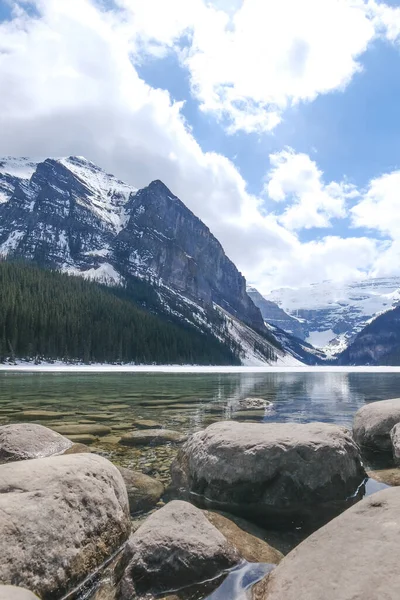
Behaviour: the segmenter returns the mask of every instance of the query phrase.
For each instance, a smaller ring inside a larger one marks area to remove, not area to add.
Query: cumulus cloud
[[[296,153],[291,149],[286,149],[270,156],[271,168],[265,190],[270,198],[277,202],[286,202],[290,203],[278,220],[289,229],[309,229],[314,227],[325,228],[331,226],[331,218],[344,218],[347,213],[346,200],[358,196],[358,192],[354,186],[343,182],[332,182],[326,185],[323,180],[323,174],[319,169],[316,163],[307,155],[303,153]]]
[[[314,100],[318,95],[345,88],[354,75],[362,69],[360,58],[372,40],[381,34],[394,42],[400,32],[400,11],[373,0],[283,0],[276,1],[252,0],[229,2],[225,0],[170,0],[167,4],[154,0],[116,0],[132,18],[137,38],[147,40],[142,50],[152,53],[168,48],[176,50],[183,64],[189,71],[193,93],[203,109],[225,122],[229,131],[272,131],[281,120],[287,107]],[[185,33],[187,38],[184,48],[178,42]]]
[[[355,56],[368,42],[371,36],[369,21],[359,21],[359,12],[347,12],[342,2],[326,2],[326,16],[316,7],[316,15],[322,20],[320,34],[322,49],[329,36],[324,26],[333,4],[338,4],[352,31],[351,52],[339,59],[342,70],[324,74],[323,83],[316,87],[310,74],[321,72],[313,44],[318,32],[303,16],[299,24],[299,36],[293,47],[284,26],[275,56],[260,53],[254,45],[242,57],[240,51],[246,43],[256,1],[250,0],[229,14],[223,0],[205,4],[202,0],[170,0],[168,4],[160,0],[116,0],[118,11],[90,0],[36,0],[36,17],[16,9],[14,20],[0,23],[0,154],[29,155],[36,157],[83,155],[124,180],[140,188],[156,178],[162,179],[210,228],[220,240],[228,254],[251,281],[266,291],[278,285],[303,284],[320,279],[356,277],[372,268],[378,251],[378,242],[361,238],[344,239],[331,237],[303,244],[291,229],[307,227],[311,219],[328,225],[330,218],[343,215],[346,196],[353,192],[342,183],[324,183],[323,174],[309,157],[287,150],[274,156],[268,187],[276,202],[287,202],[287,207],[281,219],[264,213],[262,200],[248,193],[246,183],[233,163],[221,154],[202,151],[181,113],[182,104],[173,102],[167,92],[150,87],[138,75],[135,65],[149,51],[156,55],[174,47],[185,32],[192,41],[190,48],[182,52],[181,60],[191,69],[194,87],[205,108],[215,102],[215,112],[227,109],[235,126],[244,119],[243,129],[259,129],[259,119],[280,119],[282,107],[292,100],[308,99],[345,81],[357,67]],[[271,102],[263,83],[245,79],[237,83],[234,66],[242,74],[252,71],[252,60],[257,60],[271,80],[282,67],[282,79],[278,79]],[[213,45],[221,32],[222,57],[218,63]],[[267,13],[262,12],[265,28],[264,39],[271,28]],[[285,62],[283,49],[294,48],[291,59]],[[232,51],[233,63],[225,69],[225,57]],[[203,79],[207,64],[212,66],[215,61],[208,80]],[[289,74],[293,75],[296,87],[289,87]],[[261,24],[253,33],[261,39]],[[304,39],[309,36],[310,49],[304,46]],[[193,29],[193,14],[200,24]]]
[[[400,200],[399,196],[400,184],[400,170],[383,175],[371,181],[361,201],[352,208],[351,212],[354,226],[377,230],[383,234],[395,239],[400,237]]]

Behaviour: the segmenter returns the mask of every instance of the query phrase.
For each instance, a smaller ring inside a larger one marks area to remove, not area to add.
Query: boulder
[[[77,437],[78,435],[82,440],[82,436],[92,435],[95,436],[102,436],[107,435],[111,433],[111,428],[105,425],[99,424],[84,424],[73,423],[69,424],[52,425],[51,428],[61,434],[67,436],[74,436],[74,440],[77,441]]]
[[[136,595],[166,592],[211,579],[240,562],[240,555],[221,533],[212,525],[201,511],[189,503],[178,501],[172,501],[149,517],[130,538],[126,546],[122,562],[127,565],[119,590],[118,597],[122,600],[129,600]]]
[[[0,585],[0,600],[38,600],[38,597],[28,590],[20,587],[4,585]]]
[[[375,402],[368,404],[357,411],[354,418],[353,427],[353,436],[356,442],[361,446],[374,451],[385,452],[391,452],[392,450],[390,435],[392,429],[400,420],[400,398]]]
[[[30,589],[44,600],[60,598],[72,590],[119,549],[130,534],[130,521],[128,499],[124,482],[117,468],[104,458],[91,454],[77,454],[10,463],[0,466],[0,581],[5,584],[16,584]]]
[[[215,527],[225,536],[229,543],[233,545],[244,559],[249,562],[256,563],[278,564],[283,558],[283,554],[261,539],[249,533],[225,516],[213,511],[204,511],[205,515],[210,522]]]
[[[395,464],[399,465],[400,463],[400,423],[398,423],[391,429],[390,433],[390,437],[392,449],[392,453]]]
[[[162,429],[147,429],[149,430],[134,431],[123,435],[119,443],[128,446],[134,446],[151,445],[156,446],[171,443],[183,443],[188,437],[177,431]]]
[[[400,593],[400,571],[398,567],[398,553],[400,533],[400,489],[388,488],[366,498],[314,533],[287,555],[276,569],[261,583],[256,585],[253,591],[253,600],[297,600],[301,599],[314,600],[398,600]]]
[[[159,481],[140,472],[133,471],[129,469],[121,467],[118,468],[124,480],[127,490],[131,515],[144,511],[147,511],[154,507],[159,501],[164,492],[164,485]]]
[[[0,464],[11,461],[18,461],[46,457],[61,454],[72,447],[73,443],[68,439],[58,433],[39,424],[24,423],[20,424],[14,424],[4,425],[0,427]]]
[[[246,517],[270,528],[281,527],[291,528],[295,524],[313,523],[314,528],[356,500],[357,493],[366,475],[361,463],[358,448],[347,430],[338,426],[322,423],[298,424],[265,424],[238,423],[230,421],[217,423],[191,436],[181,449],[171,467],[172,487],[184,498],[189,498],[201,507],[210,507]]]

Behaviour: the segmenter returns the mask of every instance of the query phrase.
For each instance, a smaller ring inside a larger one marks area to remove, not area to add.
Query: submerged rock
[[[69,435],[69,439],[76,445],[90,445],[98,441],[98,437],[95,436],[91,434],[85,434],[81,434]]]
[[[391,486],[400,486],[400,469],[396,468],[390,469],[383,469],[371,471],[367,472],[368,477],[377,481],[385,484]]]
[[[138,472],[122,467],[118,467],[119,470],[124,480],[127,490],[131,515],[132,514],[149,510],[155,506],[159,501],[164,492],[164,487],[161,482],[142,473]]]
[[[39,600],[38,597],[28,590],[20,587],[4,585],[0,585],[0,600]]]
[[[314,533],[285,557],[278,567],[261,583],[256,585],[253,591],[253,600],[376,600],[381,599],[398,600],[400,592],[400,571],[398,567],[398,553],[400,534],[400,489],[390,488],[369,496]]]
[[[86,453],[90,453],[92,450],[86,445],[82,443],[73,443],[73,445],[62,454],[66,455],[73,454]]]
[[[73,443],[67,438],[48,428],[38,424],[23,423],[21,424],[13,424],[0,426],[0,464],[5,462],[16,461],[46,457],[61,454],[72,447]]]
[[[132,420],[132,425],[138,429],[160,429],[164,426],[162,424],[153,420],[149,419],[137,419],[133,421]]]
[[[392,452],[392,447],[390,433],[395,424],[400,423],[400,398],[374,402],[363,407],[356,412],[353,424],[353,436],[355,440],[359,445],[371,450],[382,452]]]
[[[202,512],[189,503],[178,501],[172,501],[149,517],[130,538],[125,549],[123,561],[127,566],[120,587],[118,596],[119,600],[129,600],[137,594],[160,593],[184,587],[210,579],[240,562],[240,555],[221,533],[213,526]]]
[[[289,529],[294,524],[311,523],[314,527],[355,501],[356,492],[366,475],[361,463],[358,448],[347,430],[338,426],[322,423],[298,424],[252,424],[229,421],[214,424],[192,436],[180,450],[171,468],[172,486],[184,497],[188,497],[201,507],[211,507],[241,515],[268,527],[284,526]]]
[[[55,431],[63,435],[69,436],[81,436],[87,435],[100,436],[108,435],[111,431],[110,427],[100,424],[84,424],[72,423],[70,424],[65,424],[55,425],[50,427]],[[76,437],[75,437],[75,441],[77,441]]]
[[[272,402],[269,401],[262,398],[251,397],[247,397],[239,401],[239,406],[240,410],[266,409],[272,405]]]
[[[177,431],[162,429],[148,429],[150,430],[134,431],[122,436],[119,443],[123,445],[130,446],[152,445],[155,446],[170,443],[183,443],[188,437]]]
[[[64,412],[45,410],[25,410],[18,413],[19,420],[39,420],[54,419],[61,418],[69,416],[73,416],[76,414],[73,412]]]
[[[260,563],[278,564],[283,559],[283,554],[261,539],[253,535],[241,528],[231,520],[225,516],[213,511],[203,511],[205,515],[212,525],[214,525],[238,551],[242,557],[249,562]]]
[[[104,458],[91,454],[78,454],[11,463],[0,466],[0,581],[6,584],[17,584],[32,590],[44,600],[53,600],[67,594],[116,552],[130,534],[130,521],[128,499],[124,482],[117,468]]]

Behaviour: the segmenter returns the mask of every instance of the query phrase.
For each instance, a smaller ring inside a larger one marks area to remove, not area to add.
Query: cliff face
[[[256,328],[263,329],[263,320],[260,312],[247,294],[245,279],[225,254],[221,245],[206,226],[160,181],[155,181],[140,191],[123,183],[83,158],[71,157],[59,160],[49,159],[38,162],[21,159],[6,159],[0,162],[0,254],[26,258],[67,271],[89,273],[91,277],[115,282],[132,275],[160,283],[177,293],[206,307],[216,303],[236,317]]]
[[[304,341],[307,336],[307,331],[301,322],[297,319],[288,314],[275,303],[265,298],[253,287],[248,287],[246,291],[256,306],[260,309],[263,319],[269,323],[276,326],[290,334]]]

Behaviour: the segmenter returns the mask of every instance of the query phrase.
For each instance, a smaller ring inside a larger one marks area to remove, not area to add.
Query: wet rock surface
[[[396,465],[400,465],[400,423],[398,423],[391,429],[390,434],[390,438],[392,450],[392,454],[394,461]]]
[[[131,514],[134,514],[147,511],[156,506],[164,492],[164,487],[161,482],[142,473],[122,467],[118,467],[126,486],[128,495],[130,510]]]
[[[283,559],[283,554],[261,539],[253,535],[241,528],[229,518],[213,511],[204,511],[205,515],[212,525],[214,525],[238,551],[243,558],[249,562],[259,563],[277,564]]]
[[[200,506],[214,508],[243,516],[266,526],[291,528],[296,523],[313,523],[316,527],[319,521],[327,520],[344,508],[347,502],[355,502],[354,494],[365,478],[365,471],[361,464],[358,448],[348,431],[341,427],[324,423],[298,424],[258,424],[230,422],[217,423],[191,436],[179,452],[171,468],[173,488],[184,497],[189,498]]]
[[[370,403],[358,410],[355,415],[353,425],[353,436],[356,442],[361,446],[374,451],[379,452],[392,453],[392,444],[390,434],[393,427],[400,422],[400,398],[387,400]]]
[[[253,589],[253,600],[299,600],[299,598],[310,600],[376,600],[380,599],[395,600],[400,596],[400,571],[398,567],[398,553],[400,530],[400,489],[392,488],[374,494],[346,511],[309,537],[288,555],[270,575]]]
[[[140,528],[130,537],[124,553],[123,561],[126,565],[125,573],[119,588],[118,595],[119,600],[129,600],[136,595],[167,592],[210,579],[240,562],[241,558],[238,552],[218,530],[213,526],[202,512],[189,503],[178,501],[172,501],[148,518]]]
[[[46,457],[63,453],[72,447],[73,443],[69,439],[50,429],[38,424],[25,423],[0,426],[0,463]]]
[[[0,466],[0,582],[8,584],[15,584],[26,587],[39,595],[42,600],[53,600],[61,597],[78,585],[116,551],[129,536],[130,528],[128,497],[122,477],[117,468],[103,458],[90,454],[77,454],[10,463]]]

